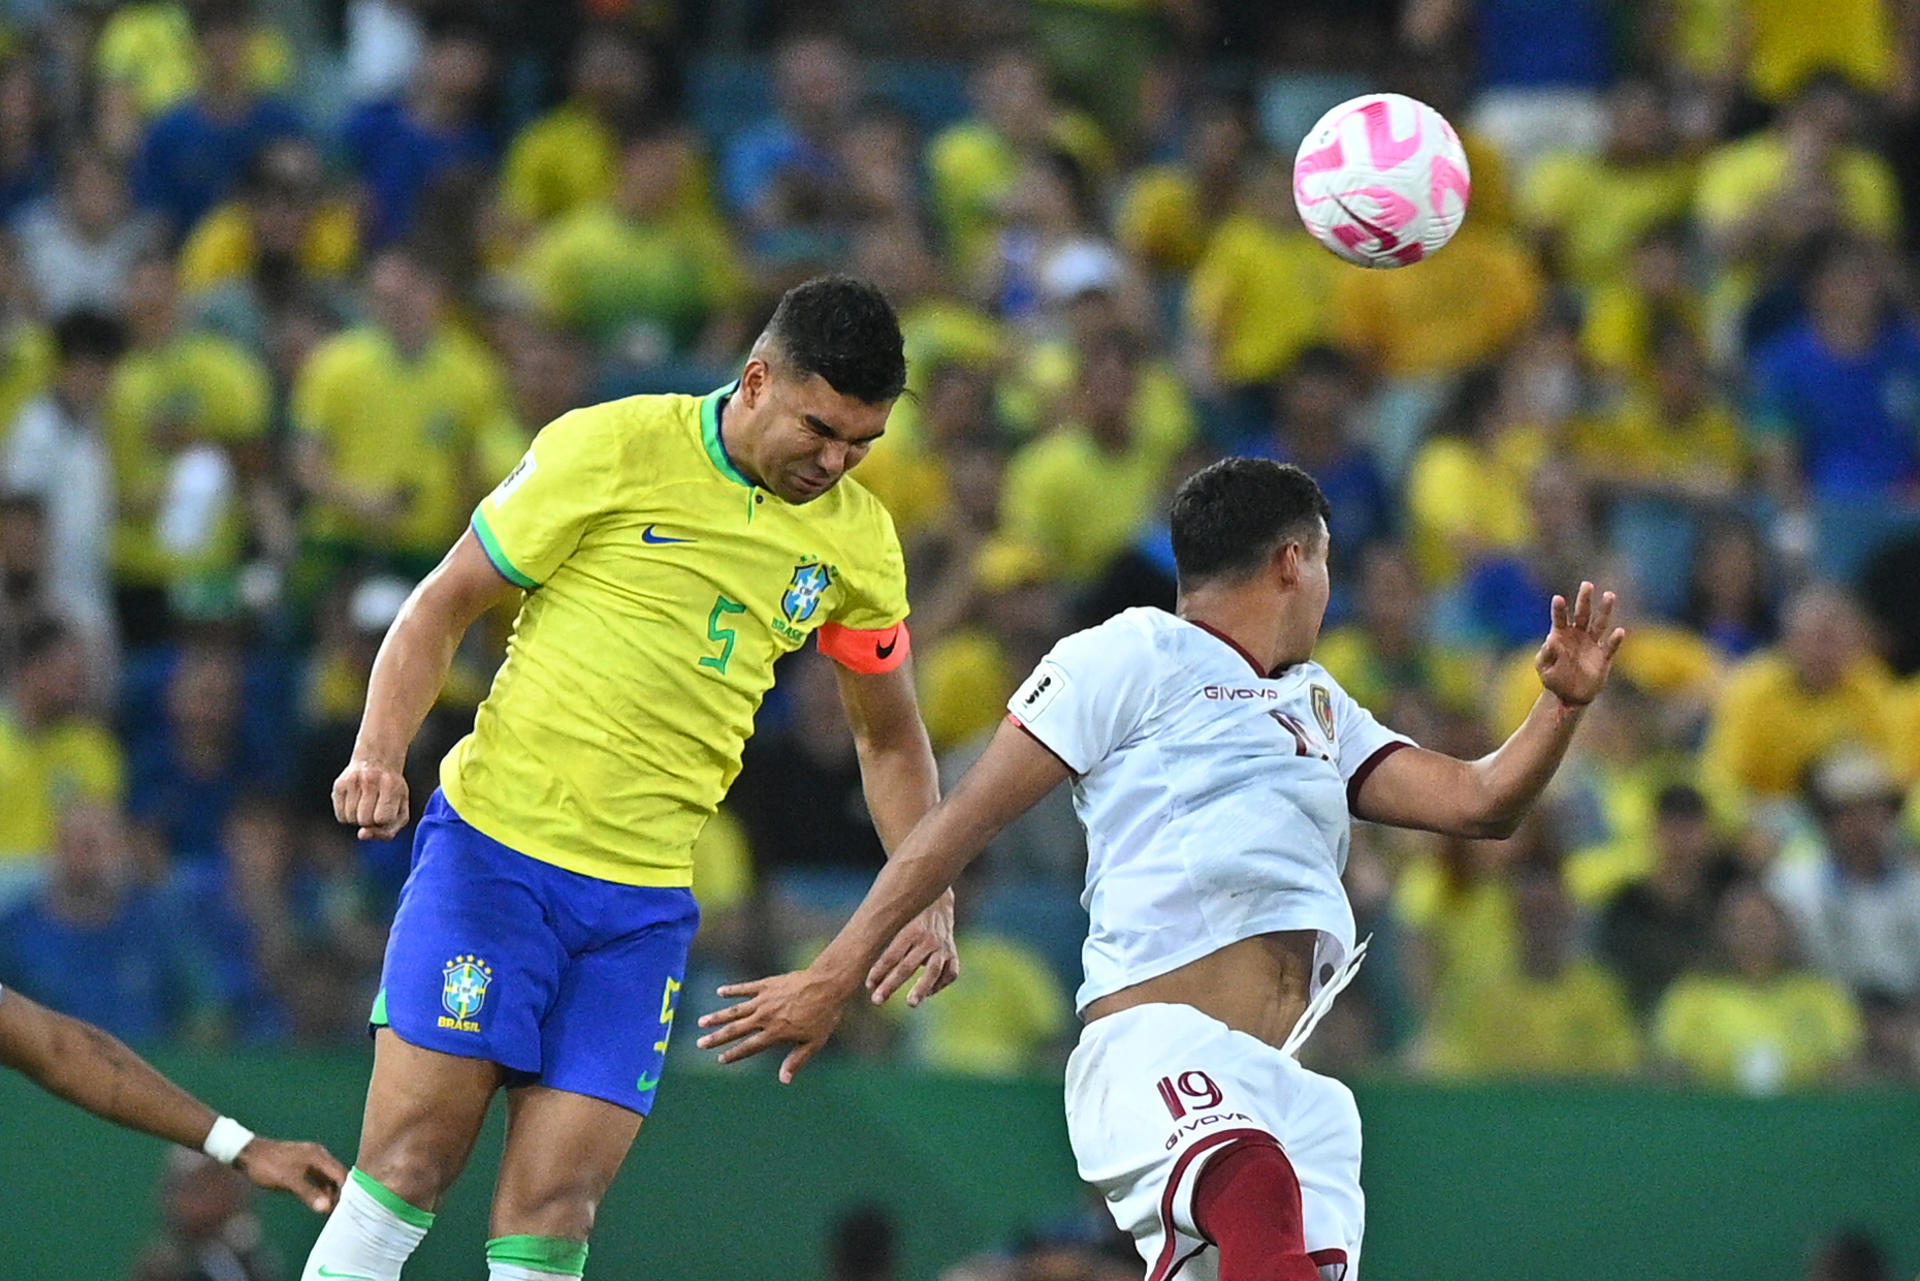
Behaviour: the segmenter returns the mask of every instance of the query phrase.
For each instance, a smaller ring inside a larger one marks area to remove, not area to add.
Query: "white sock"
[[[518,1264],[489,1261],[488,1281],[580,1281],[576,1274],[559,1273],[532,1268]]]
[[[317,1239],[301,1275],[301,1281],[399,1281],[402,1267],[424,1238],[433,1221],[433,1214],[413,1207],[356,1168],[351,1171],[339,1201]]]

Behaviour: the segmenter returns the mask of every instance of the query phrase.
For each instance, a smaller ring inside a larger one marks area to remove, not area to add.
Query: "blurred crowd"
[[[348,756],[374,651],[405,596],[544,422],[583,402],[726,383],[783,288],[828,269],[868,275],[891,293],[906,329],[913,390],[856,476],[886,500],[907,551],[922,708],[949,781],[999,722],[1006,696],[1057,637],[1129,605],[1173,603],[1164,506],[1177,481],[1214,456],[1250,452],[1307,467],[1331,497],[1335,591],[1318,659],[1386,722],[1443,751],[1476,756],[1525,715],[1550,595],[1590,578],[1618,590],[1631,639],[1546,802],[1510,841],[1459,841],[1357,827],[1347,877],[1371,959],[1307,1051],[1323,1067],[1457,1076],[1656,1074],[1749,1091],[1920,1077],[1920,596],[1920,341],[1912,298],[1920,219],[1920,23],[1913,0],[1404,0],[919,0],[891,5],[595,0],[547,5],[421,0],[0,0],[0,980],[139,1043],[332,1043],[360,1037],[410,839],[359,844],[330,818],[329,785]],[[827,660],[808,650],[786,661],[731,799],[701,839],[690,1018],[717,983],[804,961],[857,899],[881,859]],[[961,886],[963,981],[921,1010],[853,1014],[834,1051],[988,1075],[1052,1069],[1073,1039],[1082,841],[1064,790],[1006,833]],[[1315,117],[1343,98],[1388,88],[1423,97],[1460,126],[1474,173],[1470,215],[1446,251],[1408,271],[1349,268],[1305,236],[1290,200],[1290,157]],[[415,811],[487,686],[510,616],[476,626],[413,755]]]

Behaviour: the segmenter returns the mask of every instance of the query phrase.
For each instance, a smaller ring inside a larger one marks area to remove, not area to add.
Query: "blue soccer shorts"
[[[509,1071],[509,1085],[539,1084],[608,1101],[645,1115],[653,1104],[699,912],[690,890],[628,885],[585,876],[522,854],[470,827],[436,789],[418,824],[410,874],[401,892],[371,1022],[422,1048],[499,1063]]]

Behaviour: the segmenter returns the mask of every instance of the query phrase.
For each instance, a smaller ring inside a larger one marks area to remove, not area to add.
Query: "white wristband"
[[[222,1164],[231,1166],[245,1147],[255,1138],[255,1134],[231,1118],[221,1115],[214,1123],[202,1145],[203,1152]]]

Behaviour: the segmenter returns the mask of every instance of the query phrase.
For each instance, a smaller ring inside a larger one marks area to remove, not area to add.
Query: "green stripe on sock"
[[[490,1263],[513,1264],[541,1271],[577,1277],[582,1276],[588,1253],[588,1244],[565,1239],[531,1235],[517,1235],[492,1239],[487,1242],[486,1256]]]
[[[422,1229],[430,1229],[435,1217],[433,1213],[413,1206],[356,1167],[349,1170],[350,1179],[384,1208],[409,1225]]]

